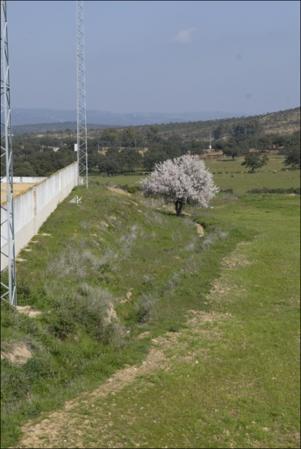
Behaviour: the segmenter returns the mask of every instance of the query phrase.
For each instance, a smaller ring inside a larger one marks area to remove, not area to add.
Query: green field
[[[299,187],[300,182],[299,171],[297,170],[290,170],[283,168],[283,160],[281,156],[270,156],[268,165],[252,174],[247,172],[247,171],[241,164],[244,158],[238,158],[234,161],[211,161],[207,164],[214,174],[216,182],[221,188],[226,189],[232,188],[237,193],[245,193],[249,190],[257,188],[281,188],[286,189],[292,187]]]
[[[240,164],[245,160],[241,157],[234,160],[229,159],[205,161],[206,164],[213,173],[216,184],[222,189],[232,189],[237,193],[245,193],[249,190],[257,188],[282,188],[284,189],[300,187],[300,172],[297,170],[290,170],[284,167],[282,157],[277,155],[270,156],[268,165],[263,167],[253,174],[249,173],[245,167]],[[123,175],[111,177],[103,177],[101,183],[108,184],[133,185],[137,184],[141,176],[131,175]]]
[[[92,177],[89,190],[79,188],[53,213],[29,247],[19,256],[26,260],[18,264],[19,304],[29,305],[43,313],[33,319],[12,311],[2,303],[2,346],[7,350],[12,342],[25,342],[34,355],[24,366],[16,366],[2,359],[2,447],[190,447],[268,447],[299,448],[299,283],[300,261],[299,196],[292,194],[246,194],[252,188],[294,188],[299,186],[299,170],[282,171],[281,159],[276,157],[255,175],[243,171],[239,161],[213,161],[208,163],[221,189],[232,189],[233,193],[220,193],[209,210],[187,208],[183,217],[176,217],[170,208],[157,201],[143,198],[139,192],[130,195],[116,190],[108,190],[108,186],[135,186],[139,177]],[[83,197],[80,206],[68,202],[75,193]],[[197,232],[196,223],[202,224],[205,232],[202,238]],[[108,323],[103,318],[109,309],[114,319]]]

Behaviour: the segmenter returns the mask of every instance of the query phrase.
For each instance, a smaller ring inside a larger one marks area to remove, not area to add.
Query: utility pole
[[[88,157],[87,134],[86,100],[86,78],[85,55],[85,44],[84,21],[84,0],[76,0],[76,7],[77,31],[77,112],[77,149],[78,171],[78,184],[84,184],[88,188]]]
[[[15,248],[14,216],[13,193],[13,158],[12,141],[11,118],[10,85],[10,73],[8,43],[7,1],[1,0],[1,195],[7,196],[1,199],[1,267],[7,267],[7,280],[1,276],[1,300],[8,300],[10,304],[15,306],[17,302],[16,277]]]

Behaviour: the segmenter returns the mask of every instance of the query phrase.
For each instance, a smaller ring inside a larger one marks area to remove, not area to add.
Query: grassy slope
[[[190,332],[183,334],[183,339],[188,339],[194,357],[189,365],[183,358],[181,344],[172,349],[172,355],[177,357],[168,371],[164,370],[137,381],[120,392],[105,399],[96,397],[84,404],[79,403],[67,419],[74,419],[72,429],[82,430],[81,441],[84,447],[272,447],[298,447],[299,435],[299,362],[299,293],[298,289],[299,259],[296,249],[296,232],[298,225],[298,216],[296,212],[296,198],[275,198],[247,199],[240,203],[240,208],[222,205],[212,214],[220,221],[239,221],[241,226],[256,232],[256,238],[235,252],[236,258],[247,258],[249,264],[231,270],[224,268],[219,279],[225,293],[216,293],[210,296],[206,309],[212,312],[231,313],[231,318],[223,323],[215,323],[208,328],[219,332],[218,336],[204,334],[200,340]],[[71,447],[77,440],[69,429],[58,434],[63,447]],[[81,422],[84,416],[89,418],[88,425]],[[205,307],[200,298],[200,307]]]
[[[186,305],[181,300],[172,317],[168,307],[159,321],[142,325],[139,321],[144,312],[144,304],[162,302],[172,287],[177,285],[177,274],[186,278],[183,288],[189,284],[190,276],[197,276],[190,269],[191,256],[197,260],[203,257],[201,245],[196,233],[194,223],[188,218],[179,219],[166,211],[156,211],[156,203],[152,207],[143,200],[113,193],[102,187],[96,178],[88,190],[77,189],[82,198],[82,204],[77,206],[66,201],[55,211],[29,246],[20,256],[25,262],[18,264],[19,304],[28,304],[44,313],[34,320],[11,312],[3,303],[2,308],[2,343],[25,341],[33,350],[35,356],[22,367],[15,367],[2,360],[2,443],[5,447],[15,442],[19,431],[19,424],[30,417],[37,416],[41,411],[55,408],[66,399],[75,395],[84,389],[91,389],[118,369],[128,363],[136,363],[144,357],[149,347],[149,342],[135,340],[134,336],[150,327],[155,335],[177,327],[183,320],[184,309],[199,301],[192,289],[190,300]],[[93,302],[93,296],[102,298],[104,288],[111,293],[119,315],[128,335],[118,330],[111,335],[112,344],[105,344],[101,335],[96,335],[100,324],[93,319],[98,307],[93,303],[82,310],[78,305],[81,289],[86,288],[87,283],[93,289],[88,296]],[[206,265],[207,274],[197,286],[198,291],[206,293],[218,270],[218,260],[231,249],[239,237],[234,234],[229,240],[217,241],[218,255],[212,247],[212,260]],[[118,305],[132,288],[132,301],[128,304]],[[174,302],[172,294],[168,301]]]
[[[298,254],[296,250],[298,223],[297,198],[285,196],[220,197],[214,209],[203,212],[199,220],[207,224],[207,246],[202,245],[196,236],[193,224],[188,217],[180,220],[164,211],[159,212],[139,198],[121,196],[100,188],[103,181],[95,179],[89,192],[82,191],[83,201],[81,207],[65,203],[49,219],[42,231],[53,235],[37,237],[39,244],[31,244],[32,253],[21,254],[28,260],[17,268],[21,289],[20,300],[44,311],[43,316],[35,320],[10,314],[2,309],[2,341],[25,339],[34,349],[35,357],[20,369],[2,362],[3,395],[3,448],[17,440],[19,424],[45,410],[56,408],[62,401],[96,385],[126,363],[136,363],[144,357],[151,344],[149,340],[138,340],[134,338],[139,332],[150,330],[152,336],[181,329],[188,309],[214,310],[231,312],[232,319],[220,325],[223,338],[212,343],[199,339],[192,342],[198,352],[198,346],[209,344],[210,357],[196,365],[175,364],[171,371],[152,376],[150,382],[139,381],[115,396],[99,402],[93,416],[102,419],[120,406],[125,414],[113,413],[111,440],[96,427],[88,432],[91,445],[120,441],[120,435],[124,434],[123,444],[142,443],[148,447],[156,445],[220,447],[229,443],[243,445],[293,446],[297,429],[297,357],[296,336],[298,325],[296,309],[298,282]],[[125,339],[117,333],[114,344],[103,344],[87,331],[84,315],[64,341],[60,340],[52,329],[58,318],[66,317],[58,304],[66,303],[87,280],[92,287],[103,286],[114,295],[118,313],[130,335]],[[233,271],[221,270],[221,261],[239,241],[251,239],[252,244],[244,249],[252,265]],[[215,302],[205,300],[211,284],[220,273],[230,285],[239,285],[223,301]],[[136,305],[147,294],[152,304],[150,320],[143,324],[136,321],[140,310]],[[118,305],[130,288],[134,291],[131,303]],[[259,175],[244,175],[245,180],[254,180]],[[272,187],[283,187],[274,177]],[[142,415],[139,409],[144,406],[148,409]],[[124,178],[111,181],[122,183]],[[227,175],[228,183],[234,179]]]

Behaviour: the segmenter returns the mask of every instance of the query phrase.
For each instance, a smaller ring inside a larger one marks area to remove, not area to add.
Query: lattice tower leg
[[[2,271],[1,276],[1,300],[8,300],[10,304],[16,305],[17,301],[16,276],[15,245],[14,216],[13,191],[13,156],[12,143],[11,120],[10,83],[10,68],[9,63],[8,40],[7,1],[1,1],[1,270],[7,269],[7,273]]]

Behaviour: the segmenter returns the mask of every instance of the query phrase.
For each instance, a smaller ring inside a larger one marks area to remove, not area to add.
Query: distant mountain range
[[[217,111],[207,111],[187,113],[116,113],[105,111],[89,110],[87,113],[87,121],[89,125],[107,126],[125,126],[144,125],[166,123],[195,121],[216,119],[243,115]],[[12,122],[14,127],[18,126],[42,124],[62,124],[66,122],[71,124],[76,122],[76,111],[72,110],[33,109],[29,108],[15,108],[12,112]]]

